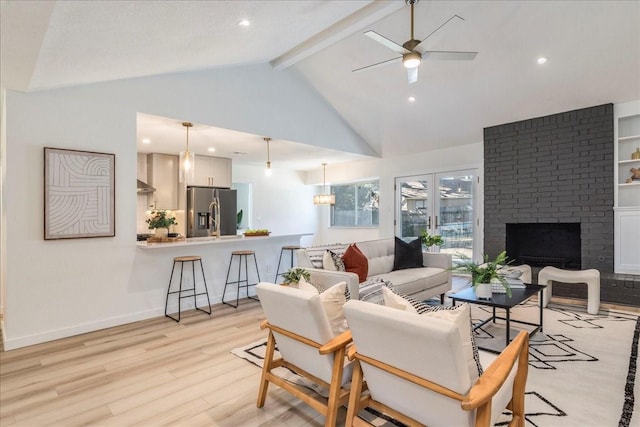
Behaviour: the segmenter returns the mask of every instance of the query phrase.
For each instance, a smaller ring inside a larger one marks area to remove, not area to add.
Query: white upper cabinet
[[[231,160],[232,159],[197,155],[195,157],[195,177],[194,182],[188,185],[217,187],[230,188],[232,183],[231,164]]]
[[[155,188],[156,192],[149,194],[149,205],[156,209],[171,210],[175,210],[179,208],[178,201],[178,183],[179,157],[175,155],[153,153],[147,155],[147,183]]]

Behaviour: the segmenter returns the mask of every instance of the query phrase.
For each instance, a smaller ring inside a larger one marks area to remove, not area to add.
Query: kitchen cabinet
[[[195,175],[194,183],[189,185],[218,187],[225,188],[230,188],[232,183],[231,170],[231,159],[225,158],[207,156],[195,155]]]
[[[635,159],[633,153],[640,148],[640,100],[628,103],[616,105],[614,110],[615,122],[614,130],[615,138],[614,154],[616,165],[615,169],[616,177],[614,216],[614,245],[615,251],[614,264],[615,272],[625,274],[640,274],[640,251],[638,251],[638,237],[640,233],[640,181],[627,182],[631,175],[630,168],[640,169],[640,159]]]
[[[147,155],[147,183],[155,188],[156,192],[149,194],[149,206],[153,206],[155,209],[176,210],[179,208],[178,201],[178,183],[179,157],[175,155],[152,153]]]

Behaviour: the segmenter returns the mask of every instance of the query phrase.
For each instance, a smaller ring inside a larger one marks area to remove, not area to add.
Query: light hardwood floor
[[[211,317],[201,312],[188,311],[179,324],[165,317],[143,321],[20,349],[3,352],[0,356],[0,426],[13,426],[137,425],[144,426],[322,426],[324,419],[309,407],[274,386],[270,387],[265,407],[259,410],[255,405],[261,369],[229,353],[232,349],[266,337],[266,333],[258,327],[264,317],[259,302],[243,299],[237,310],[227,306],[215,305]]]
[[[266,332],[259,329],[259,323],[264,317],[259,303],[252,300],[241,300],[238,310],[222,305],[214,305],[212,317],[196,311],[187,312],[179,324],[164,317],[143,321],[20,349],[0,353],[0,426],[61,426],[92,425],[127,426],[322,426],[325,419],[306,405],[274,386],[270,386],[265,408],[256,408],[257,391],[260,375],[260,368],[230,354],[232,349],[266,337]],[[562,300],[554,298],[554,302],[575,304],[586,308],[586,301]],[[624,310],[640,312],[639,308],[619,307]],[[341,411],[338,422],[343,423],[345,413]],[[617,307],[603,303],[602,309]]]

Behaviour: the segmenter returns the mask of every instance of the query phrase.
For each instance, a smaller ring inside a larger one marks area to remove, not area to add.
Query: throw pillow
[[[346,282],[341,282],[332,286],[319,294],[322,306],[330,325],[332,331],[335,337],[336,336],[347,330],[348,326],[344,314],[343,306],[346,302],[345,292],[346,290]],[[311,291],[318,293],[318,289],[303,279],[301,279],[298,287],[306,292]]]
[[[330,271],[346,271],[344,263],[341,256],[333,251],[327,250],[323,256],[323,269]]]
[[[422,243],[420,237],[408,243],[397,237],[395,237],[394,256],[394,262],[393,271],[398,270],[412,268],[423,267]]]
[[[357,274],[359,278],[359,283],[366,281],[368,273],[368,259],[360,250],[355,244],[351,244],[347,249],[342,257],[345,267],[346,272],[352,272]]]
[[[383,287],[382,291],[384,299],[384,305],[398,309],[419,314],[428,317],[435,317],[448,320],[456,324],[461,336],[463,349],[467,363],[471,381],[473,384],[483,372],[477,348],[469,304],[463,304],[455,306],[431,306],[408,296],[396,294],[389,288]]]

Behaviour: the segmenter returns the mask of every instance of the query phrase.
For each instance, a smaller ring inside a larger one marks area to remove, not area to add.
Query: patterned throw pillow
[[[330,271],[346,271],[345,265],[342,259],[342,256],[335,252],[328,250],[323,254],[323,269]]]
[[[365,282],[359,284],[359,296],[360,300],[377,304],[384,305],[383,293],[382,289],[387,288],[392,289],[393,286],[391,282],[383,279],[379,277],[368,278]]]
[[[472,383],[484,372],[480,361],[477,345],[474,334],[470,308],[468,304],[464,304],[453,306],[431,306],[408,296],[394,293],[391,289],[383,288],[384,305],[402,310],[416,313],[420,315],[437,317],[454,322],[458,327],[461,333],[463,340],[463,349],[467,362]]]

